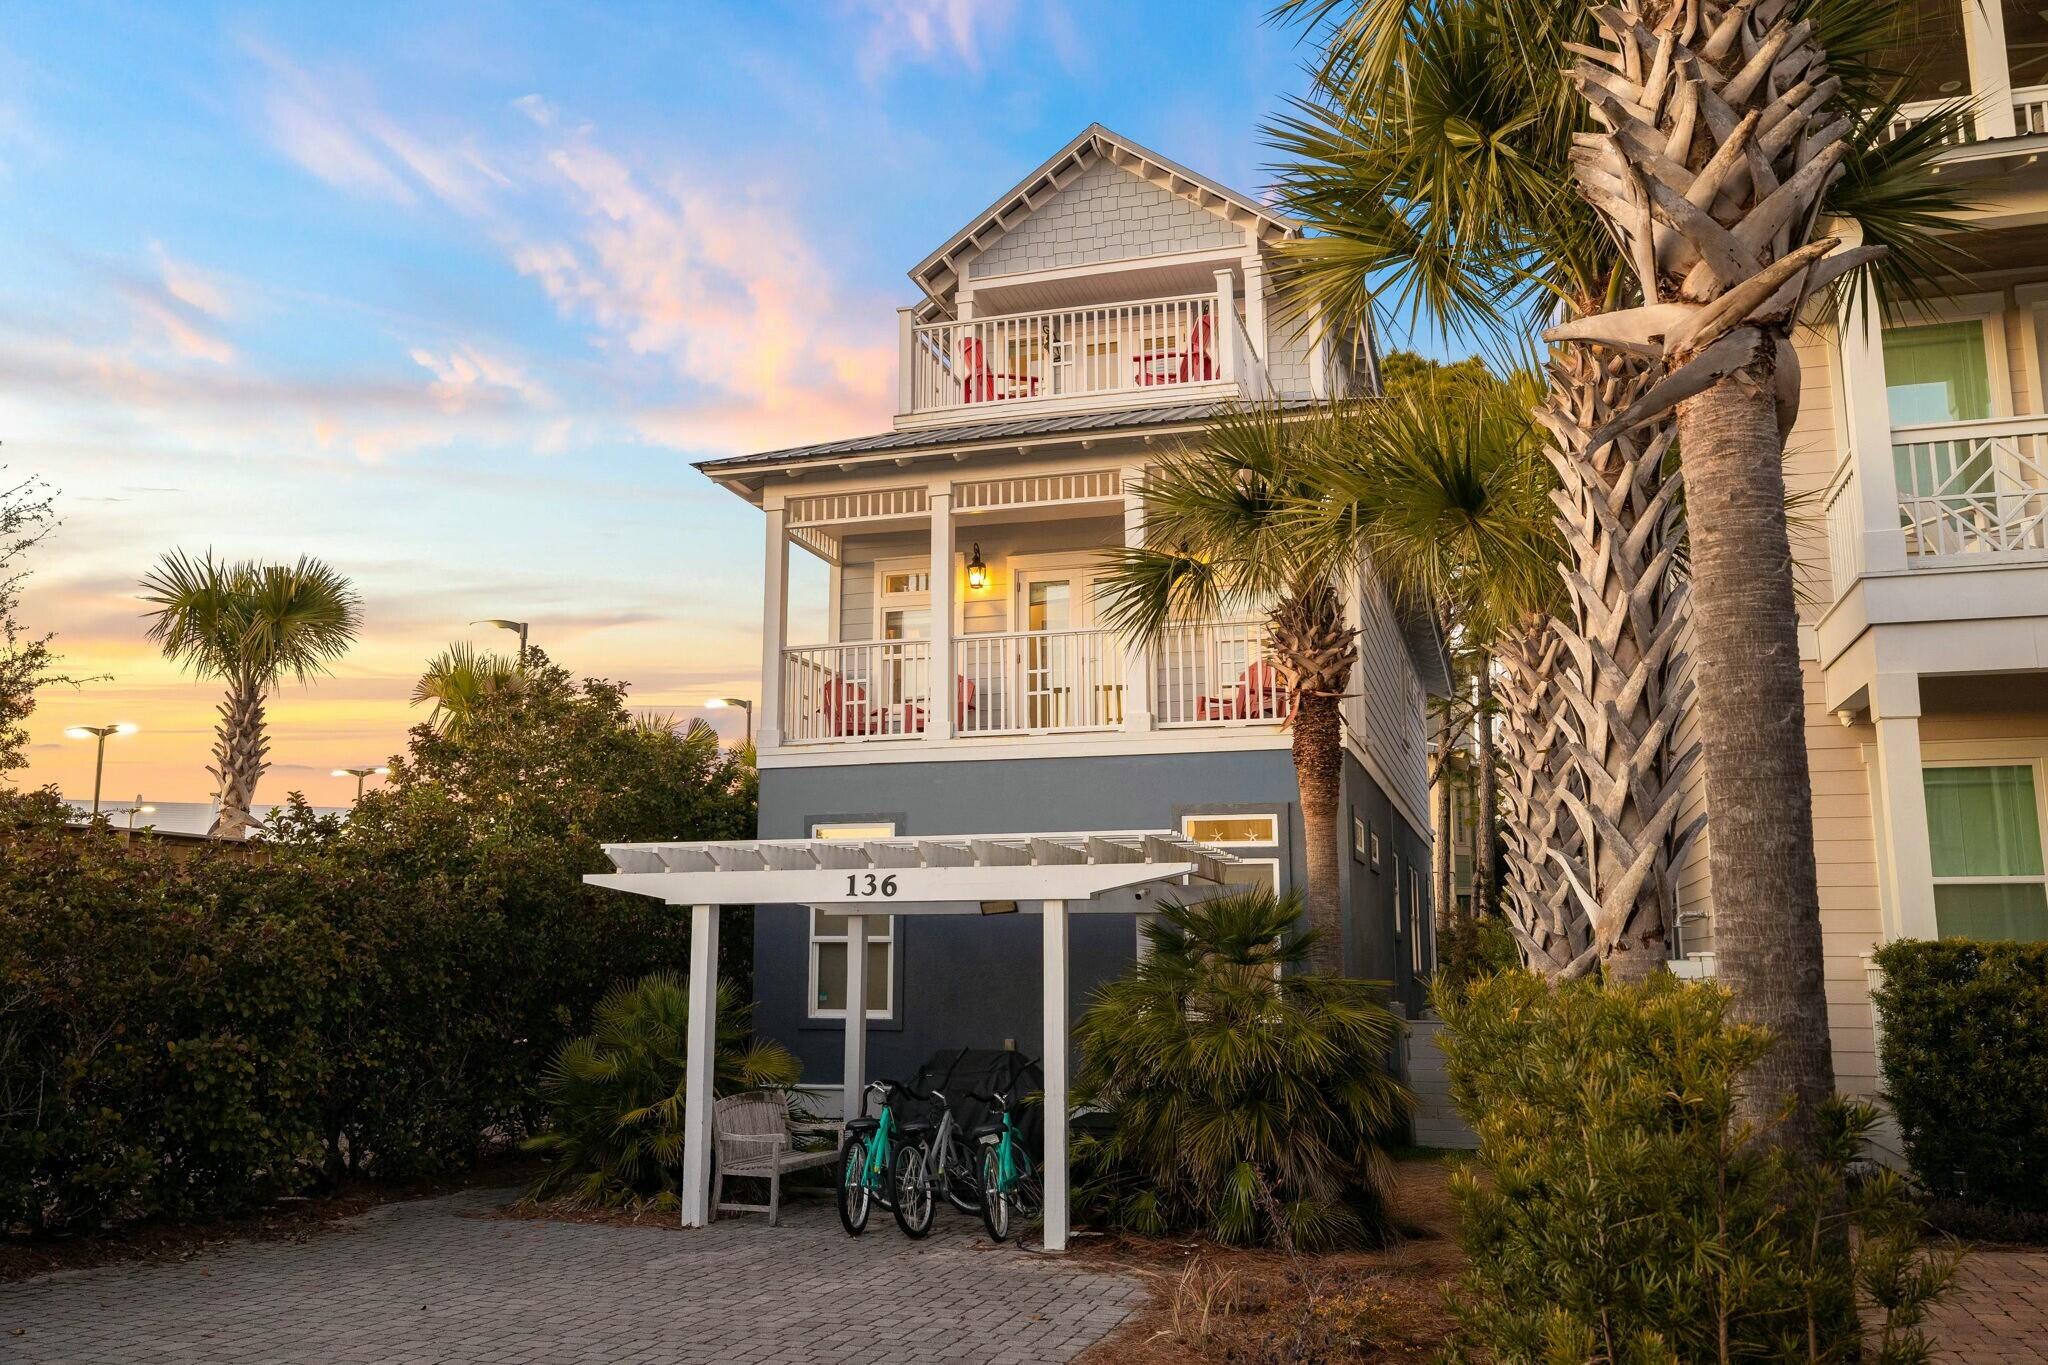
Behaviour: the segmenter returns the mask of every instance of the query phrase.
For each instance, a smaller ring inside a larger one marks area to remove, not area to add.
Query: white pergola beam
[[[846,1005],[842,1077],[842,1114],[848,1123],[860,1116],[865,1088],[867,1029],[866,1005],[867,981],[866,918],[858,913],[846,917],[847,966]]]

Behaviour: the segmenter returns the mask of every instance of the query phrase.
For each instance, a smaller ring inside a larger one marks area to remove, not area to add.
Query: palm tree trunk
[[[1315,936],[1307,962],[1311,971],[1339,976],[1344,970],[1342,910],[1339,883],[1341,849],[1339,836],[1342,742],[1338,697],[1315,693],[1297,694],[1293,719],[1292,753],[1301,801],[1308,883],[1305,899],[1310,927]]]
[[[1433,921],[1440,936],[1448,933],[1455,908],[1453,880],[1455,857],[1452,827],[1455,806],[1451,757],[1455,738],[1447,707],[1439,709],[1437,716],[1438,744],[1437,772],[1433,790],[1436,805],[1432,854],[1432,889]]]
[[[219,810],[208,833],[215,838],[242,839],[252,822],[250,810],[258,783],[266,770],[267,739],[263,688],[255,679],[244,677],[231,680],[228,694],[217,710],[220,716],[213,753],[214,765],[207,770],[215,778]]]
[[[1497,877],[1496,851],[1498,792],[1496,765],[1495,699],[1492,651],[1483,647],[1478,651],[1475,670],[1476,708],[1476,799],[1471,916],[1477,920],[1493,912]]]
[[[1591,923],[1581,910],[1552,850],[1575,860],[1581,853],[1575,823],[1565,817],[1556,789],[1571,778],[1572,766],[1562,726],[1565,704],[1559,681],[1562,646],[1551,618],[1533,615],[1502,635],[1497,648],[1502,665],[1500,752],[1506,778],[1503,789],[1504,915],[1516,939],[1524,967],[1553,978],[1569,974],[1577,960],[1591,961]]]
[[[1692,575],[1701,600],[1714,604],[1696,622],[1706,799],[1716,821],[1709,851],[1718,975],[1733,991],[1737,1015],[1769,1029],[1777,1041],[1745,1086],[1745,1116],[1763,1125],[1774,1123],[1787,1096],[1797,1099],[1792,1142],[1808,1138],[1813,1107],[1833,1091],[1805,718],[1804,681],[1797,648],[1797,616],[1770,348],[1749,369],[1723,379],[1678,409],[1691,509]]]

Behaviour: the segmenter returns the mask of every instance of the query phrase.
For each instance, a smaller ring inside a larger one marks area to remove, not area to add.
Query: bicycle
[[[975,1129],[971,1136],[980,1148],[980,1170],[981,1212],[985,1226],[994,1242],[1000,1243],[1007,1239],[1014,1218],[1025,1220],[1035,1217],[1042,1206],[1042,1183],[1012,1113],[1009,1092],[997,1092],[987,1095],[975,1094],[971,1097],[989,1106],[995,1116]]]
[[[903,1093],[935,1102],[940,1110],[937,1125],[923,1125],[914,1140],[900,1142],[895,1153],[892,1189],[894,1195],[893,1214],[901,1230],[912,1239],[926,1237],[932,1228],[938,1194],[965,1213],[977,1211],[980,1195],[950,1102],[942,1090],[921,1092],[903,1086]],[[955,1188],[955,1182],[965,1183],[970,1194],[964,1195]]]
[[[900,1133],[892,1102],[896,1093],[910,1093],[892,1081],[870,1082],[863,1091],[863,1111],[869,1094],[877,1095],[881,1106],[875,1118],[862,1116],[848,1122],[838,1165],[836,1198],[840,1220],[847,1234],[859,1237],[865,1230],[872,1203],[894,1208],[888,1193],[894,1154]]]

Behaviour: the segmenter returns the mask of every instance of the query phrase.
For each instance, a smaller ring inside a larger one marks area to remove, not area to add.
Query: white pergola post
[[[1069,913],[1065,901],[1047,900],[1043,907],[1043,1048],[1041,1064],[1044,1078],[1043,1250],[1062,1253],[1067,1247],[1070,1224],[1070,1183],[1068,1139],[1069,1053],[1068,1001],[1069,951]]]
[[[1927,818],[1920,730],[1921,703],[1918,674],[1880,674],[1873,679],[1870,689],[1870,714],[1874,729],[1879,805],[1875,813],[1883,835],[1883,861],[1880,869],[1885,942],[1904,937],[1935,939],[1938,935],[1933,902],[1930,834]]]
[[[842,1116],[849,1122],[860,1117],[863,1099],[867,1034],[867,962],[865,916],[858,914],[846,916],[847,968],[843,1066]]]
[[[686,1043],[685,1114],[680,1206],[682,1227],[704,1227],[710,1220],[709,1195],[712,1136],[712,1094],[717,1028],[717,965],[720,910],[716,905],[693,905],[689,957],[689,1008]]]

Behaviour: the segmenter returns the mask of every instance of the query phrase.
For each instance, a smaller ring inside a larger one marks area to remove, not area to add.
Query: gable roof
[[[981,251],[1017,225],[1026,216],[1098,161],[1105,160],[1239,225],[1254,227],[1261,242],[1300,234],[1303,225],[1295,219],[1177,163],[1095,122],[1005,193],[911,270],[910,279],[926,297],[918,310],[921,316],[950,311],[949,299],[962,278],[958,260],[961,251]]]

